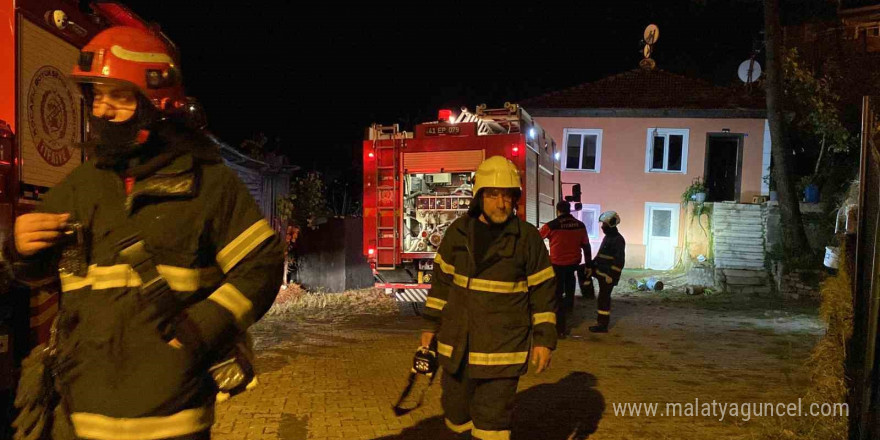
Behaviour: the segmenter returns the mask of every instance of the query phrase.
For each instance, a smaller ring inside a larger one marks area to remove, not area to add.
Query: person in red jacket
[[[586,262],[586,274],[591,272],[591,249],[585,224],[571,216],[569,202],[559,201],[556,206],[558,217],[540,228],[541,237],[550,240],[550,257],[557,280],[556,297],[559,304],[557,311],[557,332],[559,338],[565,338],[570,331],[566,326],[566,314],[573,309],[575,286],[575,274],[579,267],[582,260]],[[586,281],[585,286],[592,288],[591,281]],[[588,276],[584,280],[592,280]]]

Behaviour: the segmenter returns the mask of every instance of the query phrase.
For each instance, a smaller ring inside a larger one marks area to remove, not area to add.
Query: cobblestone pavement
[[[540,375],[529,374],[520,381],[513,439],[720,439],[751,438],[767,420],[755,418],[747,421],[727,416],[722,422],[715,417],[627,417],[615,415],[612,403],[662,402],[694,402],[796,402],[806,389],[807,373],[804,363],[821,330],[811,315],[798,318],[807,325],[781,325],[778,313],[702,309],[629,299],[615,301],[612,333],[592,336],[586,329],[593,317],[594,302],[578,300],[573,336],[560,342],[550,370]],[[392,440],[452,438],[443,425],[439,400],[439,383],[428,390],[423,407],[397,418],[390,409],[405,384],[421,321],[418,317],[369,317],[342,324],[305,322],[279,316],[264,319],[253,329],[258,349],[259,388],[218,405],[214,436],[216,440],[265,439],[371,439]]]

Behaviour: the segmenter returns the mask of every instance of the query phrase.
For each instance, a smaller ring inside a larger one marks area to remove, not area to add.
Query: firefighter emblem
[[[71,147],[78,141],[80,134],[77,129],[79,116],[75,96],[69,86],[64,73],[52,66],[43,66],[33,75],[28,94],[28,120],[33,141],[40,156],[49,164],[56,167],[60,167],[66,164],[72,157]]]

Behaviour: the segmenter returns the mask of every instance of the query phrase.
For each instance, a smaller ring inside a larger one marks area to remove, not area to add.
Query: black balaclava
[[[604,234],[607,235],[614,234],[618,232],[617,227],[613,227],[603,222],[601,228]]]
[[[146,139],[142,131],[151,132],[162,119],[162,115],[146,97],[138,95],[137,107],[134,114],[129,120],[122,122],[114,122],[89,114],[90,130],[94,137],[91,141],[94,145],[93,153],[99,166],[115,166],[128,160],[140,154]],[[91,90],[86,90],[87,96],[91,96]]]

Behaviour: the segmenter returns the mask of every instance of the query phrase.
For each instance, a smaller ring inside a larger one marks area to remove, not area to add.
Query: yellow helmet
[[[479,190],[486,187],[497,188],[515,188],[521,190],[521,182],[519,172],[515,164],[511,161],[502,156],[493,156],[483,161],[479,166],[476,172],[473,193],[476,195]]]

